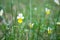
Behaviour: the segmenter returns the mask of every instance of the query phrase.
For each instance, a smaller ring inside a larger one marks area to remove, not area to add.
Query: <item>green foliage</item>
[[[59,26],[55,24],[58,22],[60,22],[60,5],[58,5],[52,0],[3,0],[5,1],[1,0],[0,1],[0,7],[1,5],[0,10],[2,6],[2,9],[4,9],[4,15],[2,17],[3,17],[3,21],[4,20],[8,23],[6,24],[4,22],[0,23],[3,25],[0,25],[0,30],[2,30],[4,35],[3,36],[0,40],[57,40],[58,39],[57,35],[59,34],[56,34],[57,26]],[[16,21],[18,21],[17,18],[18,13],[22,13],[24,15],[24,19],[22,23],[23,24],[20,24]],[[46,15],[45,8],[49,8],[51,12],[50,13],[49,15]],[[48,27],[52,28],[52,33],[50,34],[48,34]],[[31,29],[29,25],[30,21],[32,24],[34,23],[33,27]],[[10,21],[11,23],[9,24]],[[10,16],[11,14],[11,18]],[[0,19],[1,21],[1,18]],[[12,19],[12,22],[11,21]]]

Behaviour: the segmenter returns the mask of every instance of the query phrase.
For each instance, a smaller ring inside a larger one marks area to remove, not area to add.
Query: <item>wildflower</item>
[[[33,28],[34,24],[35,23],[29,23],[29,27],[32,28]]]
[[[46,8],[45,9],[47,15],[50,14],[50,9]]]
[[[52,30],[49,26],[48,28],[48,34],[51,34],[52,32]]]
[[[55,23],[58,25],[60,25],[60,22]]]
[[[58,6],[59,4],[59,0],[54,0],[54,1]]]
[[[24,18],[23,14],[21,13],[19,13],[17,17],[18,21],[18,23],[22,23]]]
[[[0,16],[4,15],[3,14],[3,9],[1,9],[0,12]]]

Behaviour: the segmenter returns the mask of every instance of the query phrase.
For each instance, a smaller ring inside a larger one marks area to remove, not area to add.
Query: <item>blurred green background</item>
[[[3,22],[0,21],[0,40],[60,40],[60,24],[58,25],[55,23],[60,22],[60,5],[58,5],[53,1],[55,0],[0,0],[0,10],[3,9],[4,11],[4,13],[2,17],[1,15],[2,19],[1,17],[0,20],[3,20]],[[21,22],[21,24],[17,22],[17,17],[18,13],[22,13],[24,17],[23,22],[22,24]],[[51,12],[50,13],[49,15],[46,15],[45,10],[45,8],[49,8]],[[47,32],[48,28],[49,26],[52,30],[52,33],[48,34],[48,30]],[[31,28],[30,29],[29,23],[33,24],[34,23],[33,27]]]

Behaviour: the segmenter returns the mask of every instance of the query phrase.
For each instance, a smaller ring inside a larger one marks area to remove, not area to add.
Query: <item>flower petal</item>
[[[22,17],[24,15],[21,13],[19,13],[18,16]]]
[[[23,19],[24,19],[24,17],[20,17]]]
[[[17,20],[18,19],[21,17],[17,16]]]
[[[22,18],[18,19],[18,23],[22,23],[24,21],[21,19]]]

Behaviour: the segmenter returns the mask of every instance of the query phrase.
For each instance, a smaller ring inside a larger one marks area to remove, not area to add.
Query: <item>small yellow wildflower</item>
[[[21,14],[23,13],[19,13],[17,17],[18,21],[18,23],[22,23],[24,18],[25,17]]]
[[[29,27],[32,28],[33,28],[34,23],[29,23]]]
[[[18,23],[22,23],[23,21],[20,17],[18,20]]]
[[[48,34],[51,34],[52,32],[52,30],[49,26],[48,28]]]
[[[49,15],[50,13],[50,9],[46,8],[45,7],[46,14]]]

